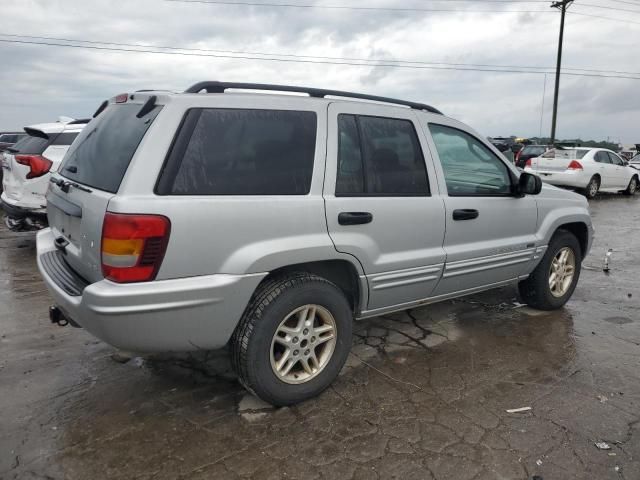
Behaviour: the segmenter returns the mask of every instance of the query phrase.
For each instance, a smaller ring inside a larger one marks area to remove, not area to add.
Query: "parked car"
[[[5,222],[11,230],[39,229],[46,225],[46,202],[45,197],[51,173],[57,171],[61,161],[73,141],[89,120],[73,120],[66,123],[60,122],[33,125],[25,128],[26,135],[5,153],[2,160],[3,178],[3,189],[0,199],[1,206],[5,213]]]
[[[599,191],[612,192],[617,192],[621,191],[628,195],[634,195],[638,189],[639,179],[638,171],[626,165],[622,159],[612,151],[598,148],[575,147],[577,148],[558,148],[552,149],[538,157],[527,160],[524,171],[541,176],[542,180],[553,185],[568,187],[582,191],[589,198],[594,198]]]
[[[26,133],[14,132],[10,133],[4,133],[0,134],[0,152],[6,151],[7,148],[12,146],[20,139],[26,135]]]
[[[3,152],[8,148],[12,146],[22,137],[27,134],[16,132],[4,132],[0,134],[0,195],[2,191],[3,168],[2,170],[3,156]]]
[[[525,168],[526,163],[529,159],[537,157],[543,154],[547,149],[547,147],[543,145],[526,145],[516,153],[514,164],[519,168]]]
[[[71,147],[47,194],[50,227],[37,234],[38,267],[56,303],[49,313],[53,323],[79,325],[111,345],[130,351],[172,351],[214,349],[229,345],[233,364],[244,387],[274,405],[290,405],[317,395],[337,377],[352,345],[352,321],[517,283],[525,303],[544,310],[560,308],[572,295],[592,240],[592,224],[584,197],[543,184],[538,177],[516,170],[490,143],[469,127],[424,104],[344,92],[288,86],[200,82],[183,93],[145,92],[119,95],[104,103]],[[306,93],[310,96],[242,93],[241,89]]]

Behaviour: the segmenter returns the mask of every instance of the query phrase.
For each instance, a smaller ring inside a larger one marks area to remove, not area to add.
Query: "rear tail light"
[[[140,282],[149,281],[154,279],[161,265],[166,249],[170,233],[170,222],[168,218],[158,215],[119,214],[107,212],[104,219],[102,238],[102,247],[101,254],[103,275],[108,279],[119,283]]]
[[[36,178],[48,173],[52,165],[51,161],[45,157],[40,155],[16,155],[15,158],[16,162],[23,165],[28,166],[30,169],[29,173],[27,173],[26,178],[29,179]]]
[[[583,170],[583,166],[577,161],[576,160],[572,160],[569,164],[567,168],[569,170]]]
[[[525,167],[532,167],[532,160],[530,159],[528,159],[525,164]]]

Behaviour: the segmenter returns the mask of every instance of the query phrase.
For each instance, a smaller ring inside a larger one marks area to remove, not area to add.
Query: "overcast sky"
[[[190,3],[159,0],[2,0],[1,40],[43,42],[131,49],[135,47],[6,36],[21,35],[142,45],[147,50],[178,52],[157,47],[176,47],[191,55],[157,54],[0,42],[0,130],[19,129],[28,124],[53,121],[61,115],[77,118],[90,116],[104,99],[118,93],[150,88],[182,90],[199,80],[216,80],[292,84],[363,92],[425,102],[491,136],[509,135],[532,136],[539,134],[545,76],[541,74],[506,73],[378,66],[360,66],[259,60],[254,57],[292,59],[289,55],[302,55],[312,62],[327,61],[317,57],[369,59],[389,66],[390,60],[537,67],[554,67],[560,14],[543,1],[449,0],[377,0],[368,2],[323,0],[228,0],[232,2],[432,9],[450,9],[454,12],[332,9]],[[577,0],[567,15],[563,66],[610,71],[640,72],[640,0]],[[624,143],[640,142],[640,73],[637,80],[562,75],[557,135],[561,138],[619,139]],[[549,136],[554,77],[547,74],[541,134]],[[219,51],[250,52],[247,59],[216,57],[211,55],[239,56]],[[639,13],[581,6],[581,2],[635,11]],[[584,16],[576,12],[621,19],[627,23]],[[534,10],[542,13],[515,13],[507,10]]]

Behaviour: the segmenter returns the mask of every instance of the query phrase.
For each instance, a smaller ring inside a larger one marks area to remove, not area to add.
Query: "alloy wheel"
[[[331,313],[325,308],[319,305],[308,304],[295,309],[287,315],[277,328],[272,340],[270,352],[270,361],[273,372],[281,381],[291,384],[305,383],[314,378],[327,366],[335,350],[337,333],[336,321]]]
[[[576,267],[575,255],[572,249],[568,247],[564,247],[555,255],[551,263],[549,275],[549,287],[552,295],[557,298],[565,295],[572,285]]]

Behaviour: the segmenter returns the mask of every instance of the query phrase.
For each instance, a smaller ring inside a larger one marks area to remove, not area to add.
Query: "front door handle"
[[[479,214],[478,210],[472,209],[457,209],[453,211],[453,220],[469,220],[477,218]]]
[[[338,223],[341,225],[355,225],[366,224],[372,222],[373,217],[371,213],[367,212],[341,212],[338,216]]]

